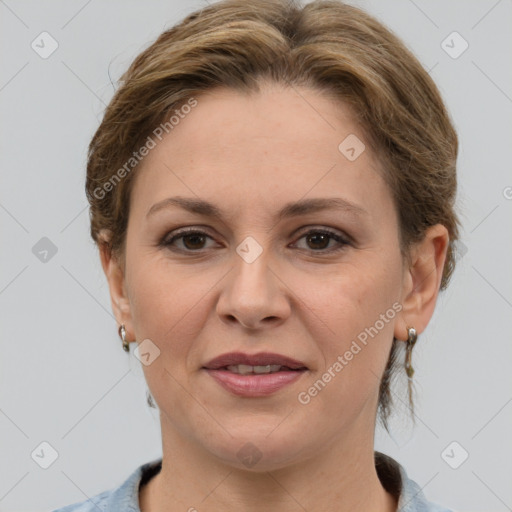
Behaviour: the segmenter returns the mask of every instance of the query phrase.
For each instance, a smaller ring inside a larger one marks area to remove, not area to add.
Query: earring
[[[126,330],[124,324],[121,324],[118,331],[120,337],[122,341],[122,345],[124,350],[127,352],[129,352],[130,348],[129,347],[129,343],[126,339]]]
[[[414,373],[414,369],[412,367],[411,363],[411,359],[412,351],[417,340],[417,334],[416,330],[412,327],[408,327],[408,338],[406,342],[406,356],[405,367],[408,378],[412,379]]]

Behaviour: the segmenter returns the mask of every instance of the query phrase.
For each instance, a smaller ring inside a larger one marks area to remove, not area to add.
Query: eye
[[[206,238],[212,239],[206,232],[195,229],[188,229],[186,230],[182,230],[176,233],[171,238],[164,238],[161,243],[162,246],[168,247],[172,250],[175,250],[187,252],[198,252],[199,249],[203,249],[203,245]],[[178,240],[182,242],[184,247],[178,247],[173,244]]]
[[[311,229],[302,235],[299,240],[305,238],[310,247],[305,249],[313,253],[320,252],[336,252],[344,249],[346,245],[350,245],[348,241],[338,233],[324,228],[322,229]],[[328,246],[331,240],[334,240],[339,246],[325,250]]]

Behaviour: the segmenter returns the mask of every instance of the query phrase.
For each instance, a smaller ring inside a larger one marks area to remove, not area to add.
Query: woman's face
[[[122,322],[127,326],[128,337],[142,343],[145,378],[160,409],[163,439],[186,439],[201,451],[238,467],[251,467],[251,456],[257,470],[281,467],[353,442],[372,443],[380,379],[388,358],[393,336],[404,340],[405,324],[400,304],[409,284],[400,254],[397,217],[390,192],[377,171],[377,163],[346,108],[310,89],[268,86],[252,97],[223,88],[196,97],[198,103],[145,157],[134,184],[127,234]],[[307,370],[255,376],[253,368],[240,367],[214,371],[205,369],[215,357],[234,352],[248,354],[270,353],[298,360]],[[290,215],[277,215],[288,204],[323,199],[343,200],[354,206],[287,210]],[[208,201],[222,217],[190,211],[166,200],[178,197],[194,201]],[[184,227],[202,232],[170,241]],[[235,374],[239,371],[251,371],[251,375]]]

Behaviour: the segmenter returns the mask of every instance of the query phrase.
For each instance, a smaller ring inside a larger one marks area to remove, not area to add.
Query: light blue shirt
[[[69,505],[52,512],[140,512],[139,501],[139,485],[146,482],[160,470],[162,458],[159,458],[138,467],[119,487],[105,491],[87,500]],[[375,452],[376,470],[384,488],[398,499],[398,507],[397,512],[454,512],[436,503],[428,501],[417,483],[409,479],[403,467],[392,458],[379,452]]]

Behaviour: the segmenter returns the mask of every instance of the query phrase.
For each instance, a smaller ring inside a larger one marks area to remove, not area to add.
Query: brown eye
[[[316,229],[315,230],[311,230],[304,234],[300,239],[305,239],[307,244],[305,249],[315,253],[318,252],[324,253],[335,252],[343,249],[350,243],[337,233],[332,231],[323,229],[322,230]],[[338,247],[330,248],[328,246],[332,239],[337,243]]]
[[[161,245],[183,251],[196,252],[202,248],[203,250],[206,239],[211,239],[211,237],[204,232],[196,230],[185,230],[177,233],[171,237],[162,241]],[[182,247],[174,245],[176,241],[181,241],[183,245]]]
[[[326,233],[316,233],[308,235],[307,236],[308,243],[312,244],[314,249],[325,249],[328,245],[330,240],[330,236],[325,234]]]
[[[205,237],[201,235],[195,234],[188,234],[183,236],[182,235],[183,242],[185,246],[189,249],[198,249],[203,247],[200,247],[204,242]]]

